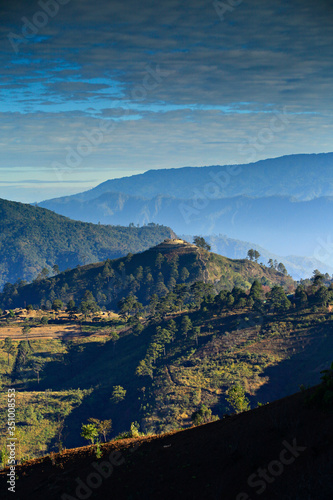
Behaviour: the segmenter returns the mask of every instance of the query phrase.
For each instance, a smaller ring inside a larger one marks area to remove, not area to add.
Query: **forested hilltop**
[[[153,224],[139,228],[138,227],[104,226],[70,220],[49,210],[25,204],[0,199],[0,290],[7,281],[13,283],[19,280],[33,280],[44,270],[40,276],[44,276],[83,264],[100,261],[110,258],[120,257],[130,252],[142,251],[174,235],[170,228]]]
[[[146,305],[154,294],[161,298],[170,292],[174,293],[177,286],[190,285],[198,281],[210,283],[217,293],[222,289],[231,290],[237,285],[248,290],[255,279],[259,279],[262,285],[271,287],[275,284],[282,285],[286,291],[293,291],[294,283],[291,277],[275,269],[247,259],[233,260],[210,252],[205,249],[181,240],[168,240],[146,251],[136,254],[128,253],[126,257],[78,267],[74,269],[60,273],[53,277],[41,276],[29,285],[19,282],[14,285],[6,284],[0,298],[1,309],[24,307],[30,304],[37,308],[43,307],[49,310],[56,299],[66,304],[72,300],[78,305],[83,302],[89,302],[92,309],[96,305],[110,309],[116,309],[119,300],[130,295],[135,295],[142,304]],[[162,232],[163,228],[156,228]]]

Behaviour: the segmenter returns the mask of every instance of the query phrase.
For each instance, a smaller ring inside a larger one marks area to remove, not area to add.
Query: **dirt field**
[[[39,338],[51,338],[53,339],[67,337],[73,337],[77,336],[81,334],[81,330],[80,325],[75,324],[71,325],[54,325],[38,326],[31,328],[28,334],[22,333],[22,327],[18,326],[19,325],[4,327],[0,328],[0,339],[5,339],[3,338],[9,337],[13,340],[31,340]]]

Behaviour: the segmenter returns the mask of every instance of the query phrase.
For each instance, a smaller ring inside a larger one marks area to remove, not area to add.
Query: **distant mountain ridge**
[[[119,193],[151,199],[159,195],[171,195],[176,198],[185,199],[193,198],[195,190],[201,191],[204,195],[205,187],[208,194],[211,188],[210,184],[215,182],[220,189],[214,189],[213,194],[215,198],[225,198],[243,195],[256,197],[279,196],[291,196],[304,201],[323,196],[333,196],[333,153],[324,153],[320,154],[298,154],[263,160],[254,163],[239,165],[221,165],[150,170],[145,173],[106,181],[92,189],[69,197],[56,199],[74,199],[85,201],[94,199],[107,192]],[[46,206],[52,200],[48,200],[39,205]]]

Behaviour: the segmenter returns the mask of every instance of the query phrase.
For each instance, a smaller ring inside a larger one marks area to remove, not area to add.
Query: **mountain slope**
[[[156,293],[160,296],[173,289],[176,284],[185,283],[189,284],[201,280],[212,283],[220,289],[225,288],[230,290],[236,285],[249,289],[254,279],[260,279],[263,284],[279,284],[290,290],[295,286],[291,278],[280,273],[275,270],[244,259],[233,261],[222,256],[208,252],[181,240],[166,240],[166,241],[140,254],[130,254],[126,257],[111,261],[106,261],[79,267],[61,273],[54,277],[40,280],[24,286],[7,286],[0,296],[0,304],[1,308],[24,307],[29,303],[39,307],[58,298],[66,303],[71,299],[82,301],[87,290],[91,291],[98,304],[110,308],[115,308],[119,300],[131,293],[135,294],[141,303],[146,304],[152,294]]]
[[[43,267],[51,268],[55,264],[62,270],[87,262],[94,262],[109,258],[119,257],[131,252],[143,250],[174,234],[171,229],[155,225],[140,228],[132,227],[117,227],[96,225],[74,221],[39,207],[4,200],[0,200],[0,289],[5,282],[14,282],[20,279],[30,280],[36,277]]]
[[[275,254],[252,242],[248,242],[229,238],[224,235],[221,234],[217,235],[204,236],[205,240],[210,244],[213,252],[220,254],[232,259],[241,259],[245,257],[249,249],[254,249],[260,252],[260,256],[259,261],[267,264],[269,259],[275,260],[278,262],[282,262],[286,267],[289,274],[296,280],[312,277],[314,269],[318,269],[323,274],[328,273],[332,276],[333,272],[333,268],[326,263],[324,263],[314,257],[302,257],[291,255],[283,256]],[[193,237],[185,234],[184,238],[190,241]]]
[[[128,499],[166,500],[201,499],[249,500],[258,496],[265,500],[276,498],[297,500],[303,498],[322,500],[332,499],[333,489],[331,470],[333,452],[333,442],[330,413],[326,413],[316,408],[307,408],[303,400],[315,391],[311,389],[305,394],[300,393],[239,415],[190,429],[163,435],[116,441],[101,445],[101,456],[98,460],[93,446],[63,451],[63,453],[27,462],[16,469],[18,479],[16,489],[18,497],[30,500],[88,498],[104,500],[109,498]],[[0,476],[4,498],[12,498],[6,487],[7,471],[1,471]]]

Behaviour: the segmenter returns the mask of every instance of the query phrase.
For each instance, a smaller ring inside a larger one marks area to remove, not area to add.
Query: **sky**
[[[184,1],[84,0],[0,0],[0,59],[0,197],[23,202],[34,202],[87,190],[108,179],[132,175],[152,169],[243,163],[295,153],[316,153],[332,151],[333,6],[331,1],[311,0],[231,0],[221,1],[199,0]]]

